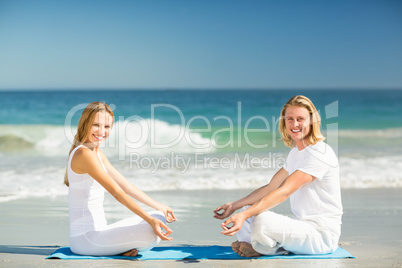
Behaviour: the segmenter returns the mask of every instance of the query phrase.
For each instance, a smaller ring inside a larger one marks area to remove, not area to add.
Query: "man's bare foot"
[[[257,252],[252,248],[251,244],[250,244],[246,242],[240,242],[239,252],[238,254],[243,257],[258,257],[263,255]]]
[[[238,241],[236,241],[231,244],[232,248],[232,249],[235,253],[239,254],[239,252],[240,242]]]
[[[138,250],[136,249],[132,249],[128,251],[123,253],[122,255],[124,256],[133,257],[137,256],[138,252]]]

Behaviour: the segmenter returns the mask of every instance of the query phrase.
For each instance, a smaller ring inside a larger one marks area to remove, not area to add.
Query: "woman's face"
[[[86,142],[94,144],[95,146],[99,146],[103,141],[107,139],[110,134],[110,132],[112,128],[113,122],[113,118],[109,113],[105,112],[98,112],[95,116],[93,123],[91,127],[89,136]]]
[[[286,130],[288,134],[295,142],[299,149],[303,148],[308,145],[306,142],[306,140],[310,131],[311,126],[310,119],[310,115],[307,109],[303,107],[297,106],[291,106],[286,109],[285,114],[285,122]]]

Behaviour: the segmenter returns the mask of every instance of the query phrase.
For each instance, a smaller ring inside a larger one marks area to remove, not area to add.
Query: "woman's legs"
[[[118,255],[129,251],[136,248],[139,252],[148,250],[154,247],[160,242],[160,238],[155,234],[151,226],[141,218],[137,216],[135,216],[107,226],[105,229],[98,231],[93,231],[81,236],[70,238],[70,244],[71,248],[74,253],[84,255]],[[162,212],[157,211],[149,214],[165,222],[165,218]]]

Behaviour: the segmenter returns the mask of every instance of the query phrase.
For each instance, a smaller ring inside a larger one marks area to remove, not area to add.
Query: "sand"
[[[81,267],[85,266],[94,267],[179,267],[189,265],[203,267],[240,267],[252,264],[255,267],[365,267],[402,267],[402,196],[399,189],[344,189],[342,193],[344,209],[344,213],[340,245],[354,255],[357,259],[325,260],[239,260],[161,261],[101,260],[46,260],[45,258],[60,246],[68,246],[68,213],[66,196],[39,198],[33,198],[0,203],[0,267]],[[211,190],[203,191],[174,191],[154,192],[148,193],[154,198],[171,206],[175,210],[179,220],[169,225],[174,231],[172,242],[162,242],[159,246],[180,245],[229,245],[235,238],[220,235],[220,221],[213,218],[212,210],[223,203],[242,197],[251,190]],[[117,210],[112,208],[119,205],[109,198],[106,207],[109,222],[131,215],[125,208]],[[276,209],[277,212],[289,214],[289,206],[287,202]]]

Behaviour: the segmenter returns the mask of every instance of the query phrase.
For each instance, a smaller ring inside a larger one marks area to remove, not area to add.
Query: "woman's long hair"
[[[93,102],[89,103],[82,113],[82,114],[78,123],[77,130],[72,146],[69,152],[69,156],[73,150],[78,146],[84,144],[88,138],[90,134],[90,130],[94,121],[95,115],[99,112],[106,112],[114,118],[114,115],[112,110],[106,103],[102,102]],[[67,169],[64,178],[64,185],[69,186],[68,176]]]
[[[288,100],[286,104],[283,106],[280,117],[281,116],[279,123],[279,131],[282,136],[282,140],[286,146],[290,147],[294,147],[295,143],[293,139],[289,136],[286,130],[285,115],[286,109],[292,106],[296,106],[306,108],[310,115],[310,122],[311,126],[310,131],[308,134],[308,142],[313,145],[320,141],[324,140],[326,138],[322,134],[320,129],[321,119],[319,114],[314,105],[310,99],[306,97],[301,95],[297,95]]]

